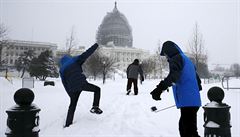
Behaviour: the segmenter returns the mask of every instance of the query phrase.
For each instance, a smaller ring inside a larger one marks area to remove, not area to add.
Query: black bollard
[[[8,114],[7,123],[7,129],[5,135],[8,137],[39,137],[38,132],[39,134],[40,129],[39,128],[39,112],[40,110],[36,105],[32,104],[32,103],[34,99],[34,95],[33,91],[27,88],[22,88],[18,90],[17,90],[15,94],[14,95],[14,100],[16,103],[16,105],[7,110],[6,113]]]
[[[204,130],[204,137],[231,137],[231,133],[230,128],[231,128],[230,121],[230,113],[229,111],[231,107],[228,105],[224,103],[222,103],[222,101],[224,97],[224,91],[219,87],[213,87],[209,89],[208,94],[208,99],[212,102],[205,104],[207,105],[203,106],[204,112],[204,125],[203,125],[205,129]]]

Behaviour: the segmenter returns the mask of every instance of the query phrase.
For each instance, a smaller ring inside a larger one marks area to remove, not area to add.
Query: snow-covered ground
[[[178,126],[178,122],[180,114],[179,110],[174,107],[157,113],[153,112],[149,109],[153,106],[157,106],[159,109],[173,105],[174,105],[174,102],[171,90],[162,94],[162,100],[157,102],[151,99],[150,92],[160,80],[145,80],[141,86],[139,83],[139,95],[135,96],[134,95],[126,96],[125,93],[127,79],[117,78],[114,80],[107,80],[107,83],[103,85],[101,80],[93,81],[88,81],[101,87],[102,94],[101,95],[100,107],[105,112],[101,115],[91,114],[89,111],[91,107],[93,98],[93,93],[87,92],[82,92],[79,99],[74,119],[74,124],[68,128],[63,128],[69,103],[69,98],[62,85],[60,79],[54,79],[56,86],[48,86],[44,87],[42,81],[35,81],[35,87],[32,89],[35,95],[34,104],[41,108],[40,115],[40,126],[39,124],[40,131],[39,133],[40,137],[73,137],[71,136],[80,137],[96,137],[100,136],[109,137],[179,137]],[[5,137],[7,115],[5,111],[14,105],[13,95],[22,85],[21,79],[13,79],[13,84],[9,83],[8,81],[1,77],[0,82],[0,137]],[[231,121],[232,127],[231,129],[232,137],[240,137],[240,89],[231,90],[225,90],[225,97],[223,102],[231,106],[230,113],[231,111]],[[204,105],[209,102],[207,98],[207,92],[210,87],[217,86],[221,87],[221,83],[215,83],[211,84],[203,84],[203,91],[201,91],[202,103]],[[203,125],[203,110],[201,107],[198,113],[198,128],[199,134],[203,137],[204,130]],[[237,84],[240,84],[240,79],[232,81]]]

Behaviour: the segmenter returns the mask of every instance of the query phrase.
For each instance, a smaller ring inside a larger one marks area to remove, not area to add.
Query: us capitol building
[[[115,1],[115,5],[112,11],[113,12],[108,12],[106,16],[104,17],[102,22],[98,28],[96,36],[96,39],[97,43],[101,46],[100,51],[105,55],[112,57],[116,59],[118,63],[118,69],[122,70],[126,70],[127,66],[132,63],[134,59],[138,58],[141,61],[145,58],[149,56],[149,52],[145,50],[133,47],[133,42],[132,29],[128,22],[127,18],[119,11],[117,7],[117,3]]]

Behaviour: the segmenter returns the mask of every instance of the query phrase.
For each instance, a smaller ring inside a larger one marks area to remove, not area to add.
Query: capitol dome
[[[117,8],[117,4],[115,1],[115,6],[112,12],[107,13],[98,29],[96,36],[96,39],[98,44],[107,46],[112,45],[119,47],[132,47],[133,38],[132,37],[132,31],[131,27],[128,22],[126,17],[121,13],[119,11]]]

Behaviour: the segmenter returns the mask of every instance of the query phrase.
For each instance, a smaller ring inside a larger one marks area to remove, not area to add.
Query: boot
[[[100,114],[104,112],[97,106],[93,106],[91,110],[90,111],[91,113]]]

